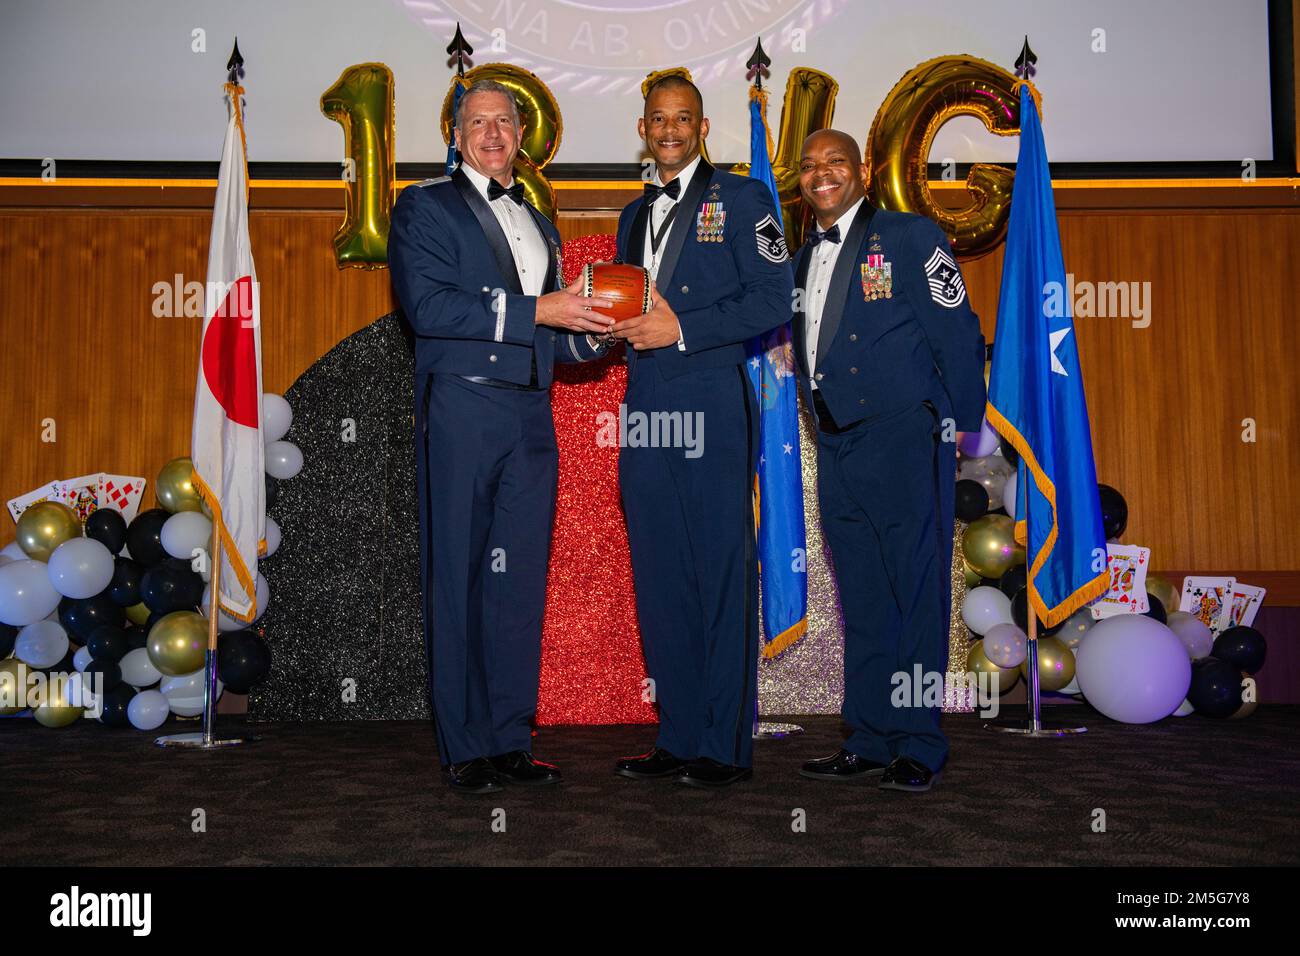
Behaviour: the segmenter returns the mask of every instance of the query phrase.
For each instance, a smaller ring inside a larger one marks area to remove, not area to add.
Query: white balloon
[[[277,523],[269,516],[266,517],[266,533],[265,538],[267,546],[266,554],[262,557],[268,557],[272,555],[277,551],[282,539],[281,530]]]
[[[1172,716],[1177,717],[1183,717],[1188,716],[1194,713],[1194,708],[1188,699],[1184,699],[1177,709],[1173,712]]]
[[[195,549],[207,551],[211,544],[212,530],[212,521],[200,512],[186,511],[172,514],[165,522],[160,533],[160,541],[165,551],[173,557],[189,561],[193,559]]]
[[[1064,695],[1080,698],[1081,694],[1076,677],[1073,677],[1069,683],[1059,690],[1055,692]]]
[[[967,592],[961,611],[963,620],[973,633],[983,636],[992,628],[999,624],[1013,622],[1010,599],[997,588],[987,585],[974,588]]]
[[[73,662],[75,669],[79,672],[84,672],[89,664],[93,659],[88,648],[82,645],[75,653],[73,657]]]
[[[205,670],[201,669],[190,674],[167,678],[163,680],[159,687],[160,692],[167,698],[171,711],[179,716],[190,717],[198,716],[203,710],[203,697],[205,678]],[[224,683],[218,678],[216,685],[216,694],[218,701],[224,692]]]
[[[268,443],[265,449],[265,469],[268,474],[278,479],[290,479],[294,477],[301,471],[303,464],[303,457],[299,447],[289,442],[281,440]]]
[[[1015,623],[1001,623],[992,627],[984,638],[984,652],[991,662],[1002,668],[1018,667],[1027,658],[1027,636]]]
[[[1213,647],[1214,639],[1212,632],[1201,620],[1191,613],[1183,611],[1176,611],[1169,614],[1167,625],[1179,638],[1187,649],[1190,659],[1197,660],[1210,656]]]
[[[102,592],[109,586],[114,574],[114,555],[97,539],[83,537],[70,539],[58,545],[49,557],[47,568],[51,585],[61,595],[75,599],[89,598]]]
[[[22,550],[18,543],[15,541],[9,543],[0,550],[0,558],[8,559],[4,563],[26,559],[27,555]]]
[[[131,724],[138,729],[148,731],[156,729],[164,723],[171,709],[166,697],[157,690],[146,690],[135,695],[128,704],[127,715]]]
[[[263,575],[259,573],[256,578],[255,584],[256,604],[256,612],[251,622],[243,622],[229,615],[225,611],[220,612],[218,627],[220,632],[234,631],[247,628],[260,619],[264,614],[270,598],[269,587]],[[200,606],[200,612],[204,617],[208,616],[211,588],[210,583],[204,590]]]
[[[149,658],[146,648],[136,648],[129,651],[119,662],[122,678],[125,682],[138,689],[151,686],[161,680],[162,675]]]
[[[61,596],[52,586],[46,564],[25,557],[0,567],[0,623],[21,627],[37,622],[51,614],[58,606]]]
[[[67,653],[69,646],[69,639],[61,624],[45,620],[40,620],[22,628],[17,635],[14,646],[14,656],[35,669],[49,668],[60,662]]]
[[[1014,472],[1007,477],[1004,487],[1002,503],[1004,508],[1009,516],[1014,519],[1016,514],[1018,479],[1018,474]]]
[[[1167,626],[1148,616],[1126,614],[1108,617],[1095,625],[1080,644],[1076,657],[1076,674],[1079,686],[1089,704],[1114,721],[1136,724],[1150,723],[1171,715],[1186,698],[1191,679],[1191,661],[1185,645]]]
[[[1055,636],[1070,649],[1076,651],[1080,643],[1095,623],[1090,607],[1085,606],[1073,612]]]
[[[263,434],[264,442],[269,443],[276,442],[282,439],[289,429],[292,423],[293,417],[291,406],[282,396],[274,393],[263,393],[262,400]]]

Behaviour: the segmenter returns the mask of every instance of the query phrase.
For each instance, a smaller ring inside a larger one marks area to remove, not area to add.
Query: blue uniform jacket
[[[388,249],[393,286],[416,339],[415,374],[434,372],[487,377],[519,384],[529,384],[534,353],[539,386],[550,386],[554,361],[584,361],[599,356],[584,336],[535,324],[536,298],[524,295],[506,237],[488,204],[462,171],[403,189],[393,208]],[[561,289],[560,236],[551,222],[527,205],[552,254],[542,292]]]
[[[655,350],[655,359],[667,380],[695,369],[740,365],[746,360],[745,342],[792,319],[793,279],[780,224],[770,192],[760,181],[718,171],[702,159],[679,202],[659,267],[657,288],[677,316],[685,346],[684,352],[674,344]],[[618,256],[626,263],[642,265],[648,209],[640,197],[622,210],[617,233]],[[635,365],[637,352],[628,348],[628,364]]]
[[[952,416],[957,431],[978,431],[985,411],[984,342],[977,316],[970,307],[963,280],[946,234],[927,217],[875,209],[864,201],[848,230],[827,290],[818,337],[815,366],[818,389],[837,425],[844,427],[859,421],[877,419],[928,401],[942,417]],[[811,409],[804,316],[800,311],[794,322],[794,345],[800,385]],[[805,289],[812,246],[807,243],[796,256],[796,287]]]

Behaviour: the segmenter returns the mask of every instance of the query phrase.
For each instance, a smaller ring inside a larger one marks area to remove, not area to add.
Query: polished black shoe
[[[635,757],[623,758],[617,761],[614,772],[619,775],[634,779],[653,779],[679,775],[687,765],[686,759],[680,758],[661,748],[656,747],[649,752]]]
[[[909,792],[926,792],[938,781],[940,774],[932,771],[913,759],[906,757],[897,757],[889,764],[880,780],[879,788]]]
[[[871,761],[841,748],[836,754],[804,763],[799,773],[805,778],[838,782],[859,781],[881,777],[885,773],[887,765]]]
[[[748,767],[741,767],[723,764],[709,758],[701,758],[688,763],[677,778],[678,783],[698,788],[711,789],[723,788],[739,782],[749,780],[752,776],[752,769]]]
[[[535,760],[530,753],[521,750],[512,752],[491,758],[491,764],[504,783],[528,786],[540,786],[560,783],[562,778],[558,768],[550,764]]]
[[[454,791],[463,793],[476,794],[497,792],[503,789],[501,776],[486,757],[482,757],[458,763],[453,763],[447,768],[449,784]]]

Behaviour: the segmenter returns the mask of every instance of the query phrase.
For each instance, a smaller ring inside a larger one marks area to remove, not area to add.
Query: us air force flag
[[[1051,627],[1104,592],[1108,584],[1106,544],[1100,510],[1087,409],[1059,239],[1050,175],[1036,106],[1028,85],[1022,85],[1020,144],[1006,244],[989,393],[988,420],[1020,452],[1016,537],[1027,545],[1029,601],[1044,624]]]
[[[771,658],[779,654],[806,633],[806,548],[796,379],[790,326],[788,322],[749,344],[747,368],[760,408],[760,455],[756,472],[758,548],[761,576],[763,624],[763,657]],[[788,258],[780,210],[779,196],[768,152],[768,133],[763,113],[764,95],[751,95],[751,178],[761,179],[771,190],[775,209],[757,224],[757,237],[763,257],[779,262]]]

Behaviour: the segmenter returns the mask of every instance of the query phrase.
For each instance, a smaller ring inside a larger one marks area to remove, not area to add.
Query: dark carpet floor
[[[726,792],[697,792],[669,782],[642,784],[611,775],[611,760],[649,745],[652,727],[544,727],[536,739],[536,755],[560,764],[567,778],[562,787],[471,797],[452,794],[440,780],[431,728],[423,723],[249,724],[223,715],[220,730],[260,732],[258,744],[211,753],[166,751],[151,745],[153,734],[111,730],[87,721],[53,732],[25,720],[0,720],[0,840],[7,865],[142,865],[371,864],[718,865],[944,865],[1263,865],[1300,863],[1300,751],[1296,747],[1300,708],[1273,705],[1244,720],[1172,719],[1144,728],[1113,724],[1084,707],[1050,709],[1079,715],[1092,730],[1068,740],[1024,740],[984,732],[978,717],[945,717],[953,754],[940,787],[921,797],[880,791],[869,785],[831,785],[802,780],[795,772],[800,761],[834,750],[840,739],[838,718],[802,718],[806,735],[758,744],[755,780]],[[195,809],[203,809],[207,832],[192,832]],[[792,819],[802,810],[807,832],[793,832]],[[1106,833],[1092,832],[1099,810],[1105,814]]]

